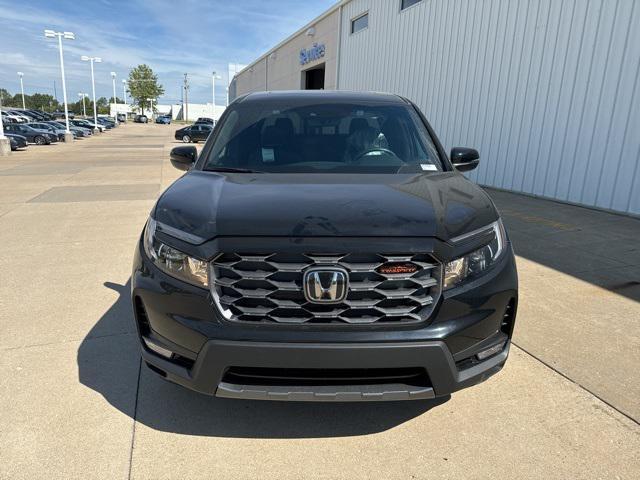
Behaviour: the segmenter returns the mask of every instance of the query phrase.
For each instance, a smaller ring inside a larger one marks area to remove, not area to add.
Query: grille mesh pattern
[[[266,254],[222,253],[212,262],[211,277],[211,288],[221,313],[229,320],[245,322],[267,322],[285,324],[324,324],[331,323],[354,324],[392,323],[412,323],[427,320],[440,294],[441,267],[429,254],[286,254],[282,253]],[[348,273],[349,280],[348,295],[342,303],[328,304],[310,303],[305,297],[303,290],[303,275],[309,267],[343,267]],[[411,265],[416,271],[405,273],[383,273],[384,267],[398,263]]]

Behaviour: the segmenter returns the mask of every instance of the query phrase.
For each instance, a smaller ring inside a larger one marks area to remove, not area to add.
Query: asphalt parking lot
[[[640,479],[640,254],[640,220],[496,191],[490,192],[501,210],[518,256],[521,296],[513,348],[505,370],[485,383],[434,403],[306,404],[236,401],[205,397],[164,382],[140,364],[129,298],[129,278],[134,245],[158,194],[181,174],[168,162],[175,126],[127,124],[107,133],[70,144],[35,146],[0,159],[0,438],[0,478],[16,479],[53,478],[489,478]]]

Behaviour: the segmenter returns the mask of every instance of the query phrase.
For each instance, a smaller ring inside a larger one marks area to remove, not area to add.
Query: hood
[[[446,240],[484,226],[496,220],[498,216],[492,202],[483,190],[458,173],[400,174],[389,175],[287,174],[219,174],[211,172],[192,171],[177,180],[158,200],[154,213],[157,221],[186,233],[198,244],[217,236],[371,236],[436,237]]]
[[[12,133],[6,133],[5,131],[5,136],[6,136],[17,141],[27,142],[27,138],[21,135]]]

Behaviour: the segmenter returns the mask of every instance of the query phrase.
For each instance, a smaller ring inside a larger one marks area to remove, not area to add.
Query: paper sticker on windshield
[[[425,171],[437,171],[437,167],[435,165],[431,164],[420,164],[422,170]]]
[[[275,157],[274,150],[273,148],[262,148],[262,159],[264,163],[271,163],[275,161]]]

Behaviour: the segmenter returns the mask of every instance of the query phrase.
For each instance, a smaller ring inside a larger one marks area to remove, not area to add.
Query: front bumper
[[[183,283],[161,272],[146,257],[138,243],[132,277],[132,295],[144,361],[154,371],[168,380],[204,394],[236,398],[308,401],[341,401],[426,399],[446,395],[483,381],[499,371],[507,359],[517,305],[517,278],[513,254],[510,248],[496,267],[481,278],[444,292],[429,322],[401,328],[385,325],[330,327],[266,325],[262,324],[241,325],[224,320],[217,312],[209,291]],[[349,369],[421,369],[427,380],[418,384],[398,382],[370,383],[362,380],[353,385],[276,383],[228,381],[227,372],[243,367],[263,369],[304,369],[330,371]],[[477,354],[496,344],[505,345],[500,352],[482,361],[478,360]],[[166,358],[149,349],[143,338],[174,353],[171,359]]]
[[[264,400],[319,401],[376,401],[429,399],[450,394],[455,391],[480,383],[499,371],[503,366],[509,353],[509,345],[499,354],[478,365],[459,371],[452,355],[443,341],[380,344],[376,343],[346,344],[237,342],[210,340],[205,345],[191,368],[178,365],[143,348],[142,355],[147,365],[170,381],[205,394],[228,398]],[[225,372],[232,367],[252,367],[258,365],[262,368],[286,369],[294,365],[296,369],[397,369],[413,367],[424,368],[430,382],[420,385],[401,383],[368,384],[360,382],[355,385],[283,385],[225,382]]]

